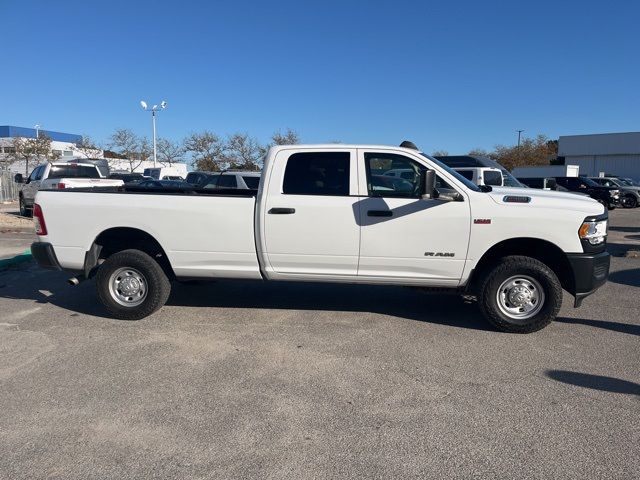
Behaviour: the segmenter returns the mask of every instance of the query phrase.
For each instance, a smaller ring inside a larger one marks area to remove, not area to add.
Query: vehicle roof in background
[[[505,169],[505,167],[493,160],[487,157],[477,156],[462,155],[458,156],[436,156],[435,158],[439,160],[446,165],[452,168],[469,167],[488,167],[501,169]]]

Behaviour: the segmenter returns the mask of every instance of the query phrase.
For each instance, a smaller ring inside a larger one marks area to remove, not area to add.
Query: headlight
[[[587,221],[583,222],[579,229],[579,236],[580,238],[588,241],[591,245],[597,245],[602,243],[605,241],[607,234],[607,220],[602,220],[600,221]]]

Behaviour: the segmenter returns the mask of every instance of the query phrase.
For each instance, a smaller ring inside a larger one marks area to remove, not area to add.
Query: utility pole
[[[521,133],[525,131],[523,130],[516,130],[518,133],[518,139],[517,146],[518,150],[520,148],[521,140]]]

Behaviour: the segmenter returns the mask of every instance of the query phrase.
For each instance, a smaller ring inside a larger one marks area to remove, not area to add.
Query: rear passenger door
[[[263,201],[267,203],[262,210],[262,235],[267,262],[266,269],[279,274],[302,274],[327,278],[357,275],[360,231],[357,203],[358,175],[355,149],[338,148],[329,150],[299,149],[281,150],[277,153],[265,184],[268,188]]]

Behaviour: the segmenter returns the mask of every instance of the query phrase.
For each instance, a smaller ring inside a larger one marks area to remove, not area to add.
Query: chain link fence
[[[4,170],[6,171],[0,171],[0,202],[18,201],[18,197],[19,189],[20,185],[14,182],[14,173]]]

